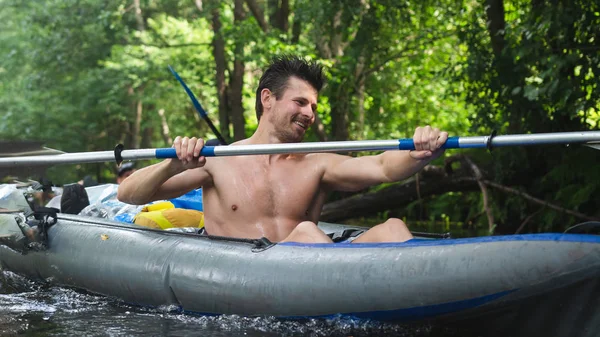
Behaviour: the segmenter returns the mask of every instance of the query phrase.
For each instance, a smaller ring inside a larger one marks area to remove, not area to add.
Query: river
[[[73,290],[30,281],[10,272],[2,271],[0,275],[0,336],[244,336],[248,337],[259,336],[361,336],[448,337],[461,336],[460,332],[426,326],[418,327],[410,327],[394,324],[340,318],[298,321],[294,320],[281,320],[270,317],[251,318],[232,315],[216,316],[192,316],[179,313],[171,308],[144,308],[128,305],[113,299]]]

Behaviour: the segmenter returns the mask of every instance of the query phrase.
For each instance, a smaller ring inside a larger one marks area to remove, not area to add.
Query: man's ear
[[[261,90],[261,102],[264,109],[270,109],[271,107],[271,99],[274,98],[273,93],[267,88],[265,88]]]

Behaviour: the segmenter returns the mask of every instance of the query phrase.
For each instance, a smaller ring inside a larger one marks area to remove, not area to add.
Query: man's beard
[[[285,120],[281,120],[279,121],[275,120],[275,113],[271,117],[270,121],[275,127],[274,135],[283,143],[293,143],[302,141],[307,130],[299,136],[297,132],[294,128],[295,128],[295,124],[293,121]]]

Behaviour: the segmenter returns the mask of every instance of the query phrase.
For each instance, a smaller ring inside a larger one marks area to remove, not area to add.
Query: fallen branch
[[[375,192],[371,192],[360,194],[344,199],[328,203],[324,206],[321,215],[320,220],[333,222],[362,217],[376,215],[377,213],[401,207],[411,202],[433,195],[440,195],[448,192],[465,191],[473,191],[478,189],[477,183],[474,178],[462,175],[449,176],[445,174],[443,168],[438,167],[428,166],[422,171],[418,181],[414,176],[401,183],[389,186]]]
[[[526,193],[513,188],[509,187],[487,180],[482,181],[487,185],[503,191],[518,195],[528,200],[541,205],[546,206],[550,208],[576,217],[582,219],[592,221],[600,221],[600,218],[591,217],[587,215],[574,211],[570,210],[540,199],[534,197]]]
[[[481,190],[484,195],[484,210],[464,222],[468,224],[485,212],[488,217],[488,225],[493,226],[494,219],[491,213],[491,208],[489,204],[489,190],[487,186],[506,192],[518,195],[529,201],[575,217],[589,221],[600,221],[599,218],[589,216],[551,203],[534,197],[522,191],[484,179],[478,180],[465,171],[468,165],[462,165],[459,169],[453,170],[450,164],[461,159],[453,156],[447,159],[445,167],[427,166],[419,173],[419,178],[413,177],[403,182],[386,187],[374,192],[361,193],[350,197],[325,204],[320,217],[320,221],[338,222],[346,220],[377,215],[380,212],[397,209],[417,200],[424,199],[434,195],[439,195],[449,192],[467,192]],[[518,230],[520,232],[536,213],[535,213],[523,221]],[[474,172],[476,176],[482,172],[476,167]]]

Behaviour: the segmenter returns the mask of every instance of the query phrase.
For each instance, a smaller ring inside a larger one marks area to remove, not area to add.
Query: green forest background
[[[600,2],[577,0],[549,1],[489,0],[485,1],[323,0],[52,0],[36,1],[0,0],[0,140],[42,140],[47,146],[67,152],[110,150],[119,142],[127,148],[169,147],[175,135],[189,135],[214,138],[166,67],[172,65],[192,89],[222,134],[231,141],[247,137],[255,130],[254,93],[262,70],[273,55],[287,53],[303,55],[326,65],[327,84],[321,94],[317,122],[308,136],[309,141],[410,138],[416,126],[429,124],[459,136],[501,134],[599,130],[600,115]],[[404,182],[376,187],[355,195],[335,194],[324,210],[323,220],[371,223],[388,216],[399,216],[417,228],[439,231],[467,231],[471,234],[560,231],[576,223],[600,218],[600,153],[587,147],[543,146],[505,148],[488,151],[449,151],[419,175]],[[100,182],[114,182],[114,163],[54,167],[47,174],[55,184],[69,183],[91,174]]]

